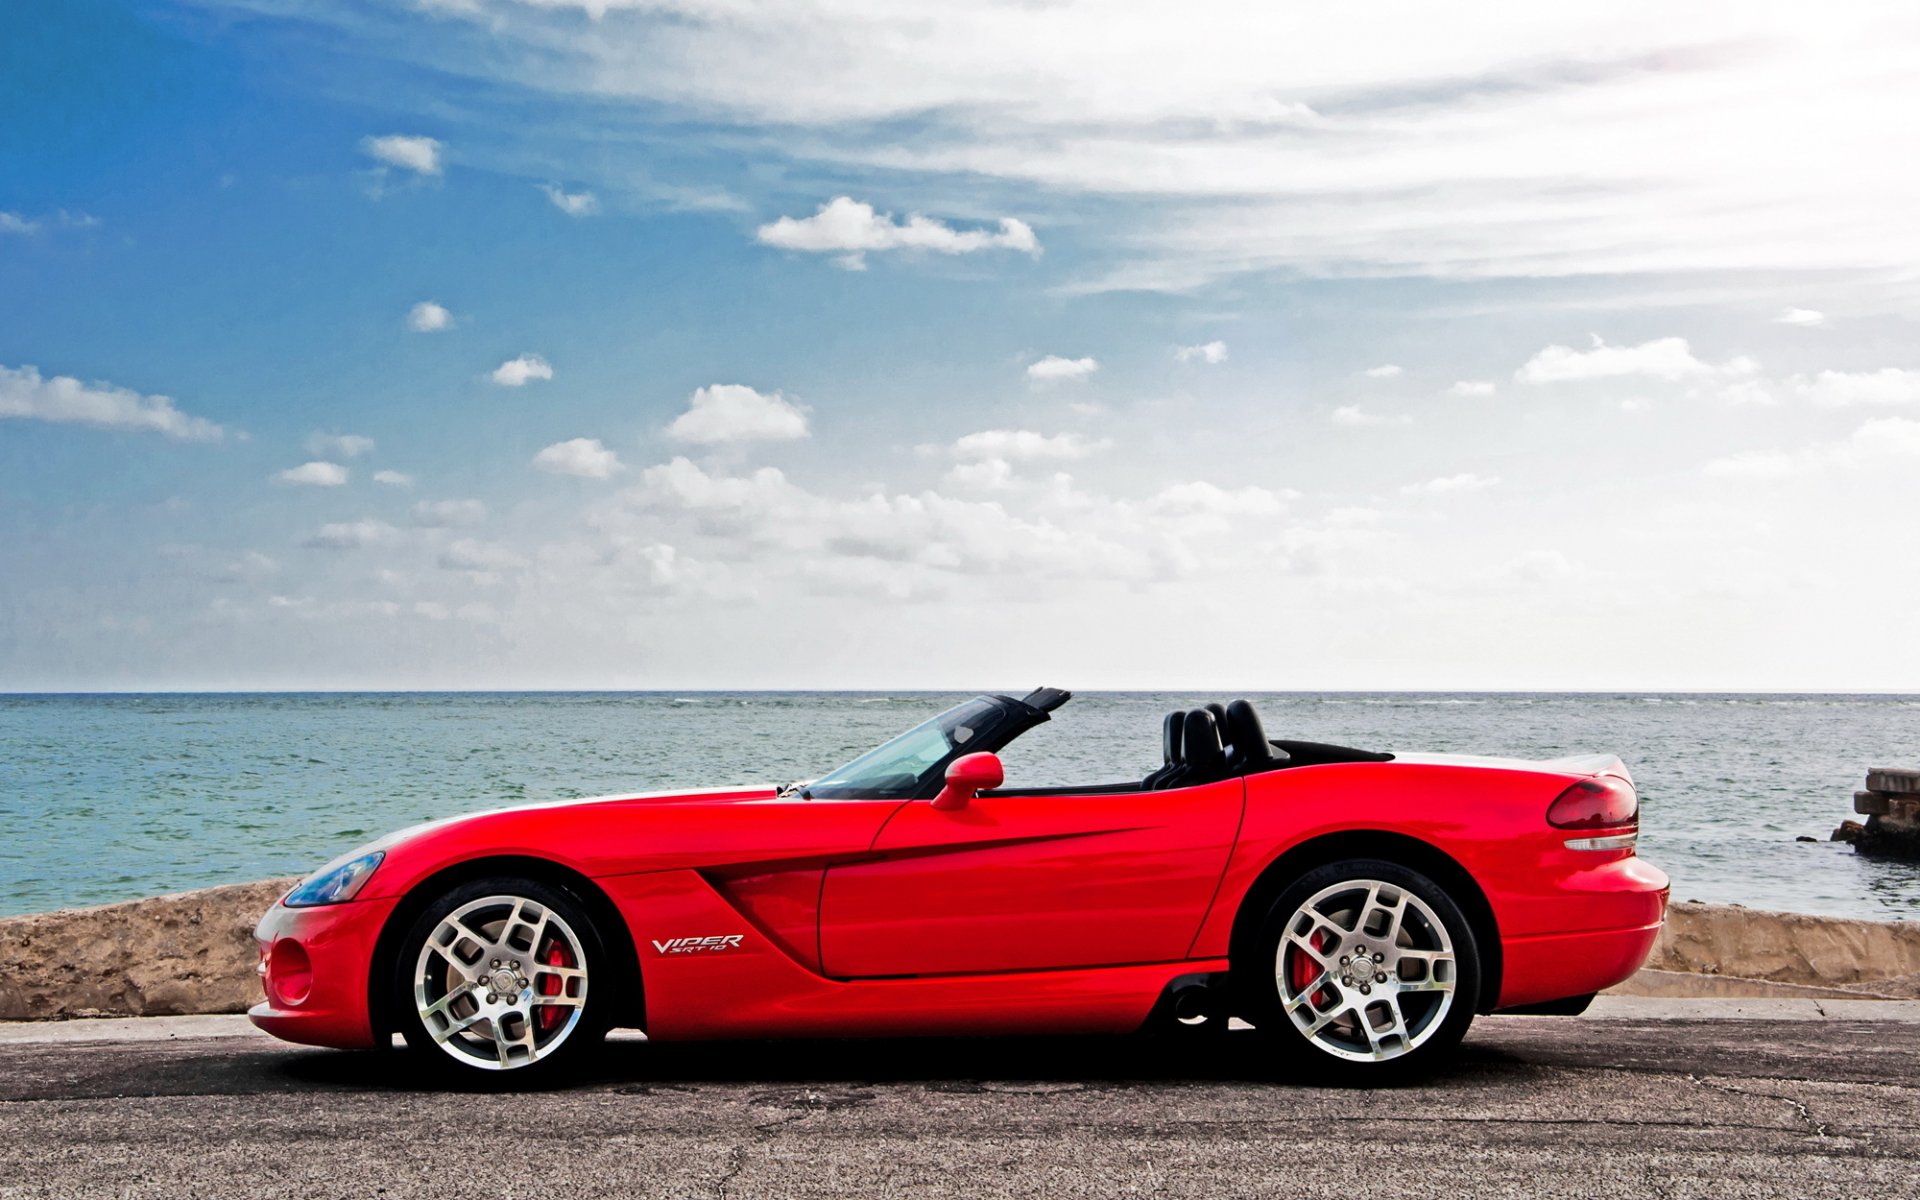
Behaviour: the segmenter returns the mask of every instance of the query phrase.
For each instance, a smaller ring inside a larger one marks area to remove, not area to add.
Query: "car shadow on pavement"
[[[994,1090],[997,1085],[1054,1083],[1119,1087],[1163,1083],[1215,1082],[1324,1087],[1332,1082],[1311,1067],[1276,1063],[1256,1032],[1238,1031],[1219,1035],[1103,1037],[1038,1037],[663,1043],[624,1038],[610,1040],[596,1053],[590,1066],[563,1078],[545,1080],[498,1076],[454,1077],[408,1051],[303,1053],[280,1061],[276,1069],[308,1084],[360,1090],[435,1091],[461,1087],[542,1090],[578,1088],[639,1092],[685,1086],[780,1083],[914,1083],[952,1091]],[[1454,1061],[1409,1085],[1441,1085],[1469,1076],[1525,1066],[1505,1053],[1476,1049],[1469,1044]]]

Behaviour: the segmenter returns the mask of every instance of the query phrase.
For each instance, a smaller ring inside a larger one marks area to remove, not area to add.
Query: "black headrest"
[[[1219,768],[1225,762],[1220,733],[1212,713],[1204,708],[1190,711],[1186,716],[1183,734],[1183,748],[1185,761],[1190,771],[1200,774]]]
[[[1233,760],[1236,766],[1249,766],[1267,762],[1274,755],[1256,711],[1248,700],[1238,699],[1225,706],[1227,735],[1233,751]]]
[[[1228,739],[1227,709],[1217,701],[1202,706],[1213,716],[1216,728],[1220,733],[1223,743]]]
[[[1166,715],[1163,724],[1163,742],[1164,764],[1171,766],[1182,761],[1183,730],[1186,714],[1181,710],[1176,710]]]

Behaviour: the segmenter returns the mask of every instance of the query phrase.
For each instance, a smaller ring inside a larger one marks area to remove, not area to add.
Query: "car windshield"
[[[893,739],[807,786],[808,795],[825,798],[913,796],[954,758],[981,744],[983,737],[1006,718],[1001,705],[983,698],[963,703]]]

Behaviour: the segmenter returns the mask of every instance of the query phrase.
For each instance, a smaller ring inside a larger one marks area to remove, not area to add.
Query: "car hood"
[[[767,784],[719,788],[674,790],[565,799],[476,811],[422,823],[397,831],[361,849],[361,853],[397,845],[424,833],[521,813],[582,809],[605,805],[635,806],[668,805],[726,805],[774,798],[779,792],[775,786]]]
[[[700,806],[717,807],[776,798],[779,790],[772,785],[750,785],[741,787],[675,790],[568,799],[477,811],[424,822],[396,830],[334,858],[302,879],[302,883],[366,854],[401,851],[432,836],[459,835],[464,831],[479,831],[529,812],[585,811],[600,806],[636,807]]]

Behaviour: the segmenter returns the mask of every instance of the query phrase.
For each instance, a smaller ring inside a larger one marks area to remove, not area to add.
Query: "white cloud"
[[[1077,510],[1071,528],[1040,516],[1019,516],[997,501],[961,499],[930,491],[899,495],[876,491],[858,499],[842,500],[816,495],[794,485],[776,468],[762,468],[747,476],[714,476],[683,457],[643,471],[643,481],[598,518],[602,533],[657,540],[662,520],[690,522],[690,536],[707,539],[730,561],[753,562],[756,572],[767,570],[773,555],[844,580],[853,562],[893,563],[901,588],[943,577],[1000,574],[1037,578],[1061,576],[1150,579],[1179,572],[1182,559],[1178,539],[1142,530],[1137,516],[1116,505]]]
[[[1822,371],[1812,378],[1796,377],[1794,385],[1799,394],[1821,407],[1884,406],[1902,405],[1920,401],[1920,370],[1909,370],[1890,367],[1871,372],[1852,372]]]
[[[1762,407],[1777,404],[1772,386],[1768,382],[1758,379],[1740,379],[1720,387],[1712,394],[1721,402],[1731,407]]]
[[[1422,483],[1405,485],[1400,490],[1403,495],[1440,495],[1466,493],[1485,490],[1501,483],[1500,478],[1472,473],[1461,473],[1455,475],[1436,478]]]
[[[533,380],[552,380],[553,371],[549,363],[542,357],[536,354],[523,354],[515,358],[504,362],[491,373],[492,382],[503,387],[520,387]]]
[[[623,468],[616,453],[596,439],[576,438],[546,446],[533,457],[532,467],[545,472],[594,479],[607,479]]]
[[[257,551],[249,551],[224,564],[213,573],[213,578],[228,583],[257,581],[275,573],[280,569],[280,564],[272,557]]]
[[[957,463],[946,475],[948,482],[977,491],[1009,488],[1014,482],[1014,463],[1019,462],[1059,462],[1081,459],[1110,448],[1111,442],[1105,439],[1094,440],[1075,433],[1047,435],[1025,430],[989,430],[962,436],[947,449]]]
[[[397,538],[399,531],[389,523],[376,519],[368,518],[357,521],[324,524],[316,533],[302,543],[309,548],[336,550],[354,549],[391,542]]]
[[[1086,380],[1099,369],[1099,362],[1091,357],[1069,359],[1056,355],[1048,355],[1028,365],[1025,372],[1029,380],[1038,383],[1067,382],[1077,382]]]
[[[180,412],[166,395],[147,395],[102,382],[87,384],[69,376],[42,377],[34,365],[17,368],[0,367],[0,420],[15,419],[78,424],[107,429],[156,432],[181,441],[218,441],[226,432],[214,422]]]
[[[975,461],[964,461],[956,464],[945,474],[946,481],[961,488],[979,490],[995,490],[1010,487],[1013,482],[1014,473],[1012,463],[1003,458],[986,458]]]
[[[455,540],[439,556],[439,564],[443,569],[487,573],[519,569],[527,566],[527,560],[507,547],[470,538]]]
[[[999,459],[1018,461],[1054,460],[1063,461],[1084,458],[1111,447],[1108,440],[1092,440],[1075,433],[1047,435],[1025,430],[989,430],[963,436],[952,443],[951,452],[955,458],[964,461]]]
[[[554,206],[571,217],[581,217],[594,215],[600,211],[600,205],[596,196],[590,191],[583,191],[576,193],[567,193],[557,185],[544,184],[539,187]]]
[[[64,228],[94,228],[101,224],[99,219],[83,212],[72,212],[61,208],[52,217],[30,218],[19,212],[0,210],[0,234],[31,236],[40,233],[51,223]]]
[[[306,448],[313,454],[352,458],[372,452],[376,447],[374,439],[361,435],[339,435],[321,432],[315,432],[306,439]]]
[[[628,496],[673,507],[692,510],[768,512],[792,506],[787,502],[797,498],[799,492],[787,483],[784,473],[776,468],[764,467],[745,477],[710,474],[685,457],[676,457],[668,463],[645,468],[640,488]]]
[[[376,472],[373,476],[374,482],[384,485],[398,487],[409,487],[413,485],[415,479],[410,474],[388,469]]]
[[[486,519],[487,511],[486,504],[473,498],[462,500],[423,501],[414,505],[411,512],[413,523],[419,526],[440,528],[477,525]]]
[[[1579,279],[1833,270],[1901,284],[1920,247],[1913,221],[1920,179],[1886,156],[1920,132],[1910,90],[1916,36],[1902,0],[1862,0],[1846,5],[1565,3],[1505,6],[1491,29],[1464,28],[1442,7],[1401,3],[1347,8],[1308,24],[1288,4],[1078,5],[959,0],[930,7],[871,3],[745,4],[722,0],[536,0],[521,4],[429,0],[477,11],[398,39],[359,5],[299,5],[303,17],[360,32],[364,47],[545,98],[587,96],[599,157],[629,142],[628,161],[651,163],[659,150],[633,126],[664,110],[676,146],[696,132],[725,151],[753,143],[766,177],[883,177],[950,206],[955,191],[1000,203],[1010,194],[1057,202],[1124,255],[1101,285],[1183,289],[1243,271],[1284,271],[1308,276]],[[579,21],[578,16],[627,9],[619,21]]]
[[[1708,462],[1702,470],[1710,477],[1727,479],[1768,480],[1788,478],[1816,465],[1813,461],[1785,451],[1750,451],[1721,457]]]
[[[677,441],[706,445],[760,441],[777,441],[807,438],[809,433],[805,407],[791,402],[780,392],[763,393],[745,385],[714,385],[697,389],[690,398],[689,408],[667,427],[666,434]]]
[[[1196,361],[1211,365],[1222,363],[1228,359],[1228,346],[1223,340],[1214,340],[1202,344],[1178,347],[1175,352],[1175,360],[1183,363]]]
[[[388,135],[363,139],[361,145],[364,152],[384,164],[413,172],[421,176],[438,176],[442,173],[441,154],[443,145],[439,140],[426,136]]]
[[[1401,414],[1393,415],[1383,415],[1369,412],[1356,405],[1344,405],[1331,410],[1330,419],[1334,425],[1348,427],[1375,427],[1411,424],[1413,419],[1410,415]]]
[[[363,622],[369,618],[397,618],[407,611],[399,603],[389,600],[344,600],[320,601],[310,596],[271,595],[266,602],[267,607],[283,611],[304,621],[319,622]]]
[[[1489,381],[1476,381],[1462,380],[1454,383],[1448,390],[1448,394],[1459,397],[1483,397],[1495,394],[1497,385]]]
[[[1789,307],[1773,319],[1774,323],[1783,324],[1800,327],[1817,327],[1825,325],[1826,317],[1822,312],[1805,308]]]
[[[348,469],[341,465],[324,461],[311,461],[296,467],[282,470],[273,477],[275,481],[292,485],[330,487],[342,486],[348,482],[349,474]]]
[[[1523,555],[1508,566],[1508,572],[1515,578],[1529,582],[1550,582],[1572,578],[1576,573],[1576,568],[1563,552],[1550,550],[1536,550]]]
[[[1300,494],[1290,489],[1274,490],[1252,485],[1229,491],[1204,480],[1167,486],[1148,500],[1149,507],[1161,511],[1221,516],[1240,515],[1275,515],[1284,511],[1288,502],[1297,498]]]
[[[1036,254],[1041,250],[1031,227],[1016,218],[1001,218],[996,232],[978,229],[960,231],[938,220],[913,213],[903,222],[897,222],[891,214],[880,214],[869,204],[841,195],[822,205],[813,216],[799,219],[784,216],[757,229],[756,237],[762,243],[790,250],[839,254],[844,267],[863,269],[865,253],[908,250],[954,255],[999,249]]]
[[[1712,478],[1742,481],[1777,481],[1833,470],[1864,470],[1892,462],[1900,463],[1902,471],[1911,471],[1913,462],[1920,461],[1920,420],[1897,417],[1887,417],[1866,421],[1845,440],[1815,444],[1790,451],[1778,450],[1749,451],[1717,458],[1706,463],[1702,472]]]
[[[481,602],[470,602],[456,606],[445,602],[422,600],[414,603],[410,611],[415,615],[435,622],[458,620],[476,624],[491,624],[499,622],[499,612],[491,606]]]
[[[428,300],[416,303],[409,311],[407,322],[408,328],[415,332],[423,333],[444,331],[454,326],[454,317],[448,309],[434,301]]]
[[[1633,346],[1609,346],[1596,334],[1589,349],[1582,352],[1557,343],[1541,350],[1516,372],[1515,378],[1530,385],[1638,376],[1670,380],[1714,375],[1735,376],[1752,373],[1758,366],[1750,359],[1738,357],[1716,367],[1695,357],[1687,340],[1679,337],[1658,338]]]
[[[1404,371],[1400,366],[1393,364],[1383,364],[1363,370],[1362,374],[1369,378],[1392,378],[1400,376]]]
[[[1910,458],[1920,457],[1920,420],[1891,417],[1871,420],[1859,427],[1849,439],[1847,445],[1854,453],[1868,457],[1885,457]]]

